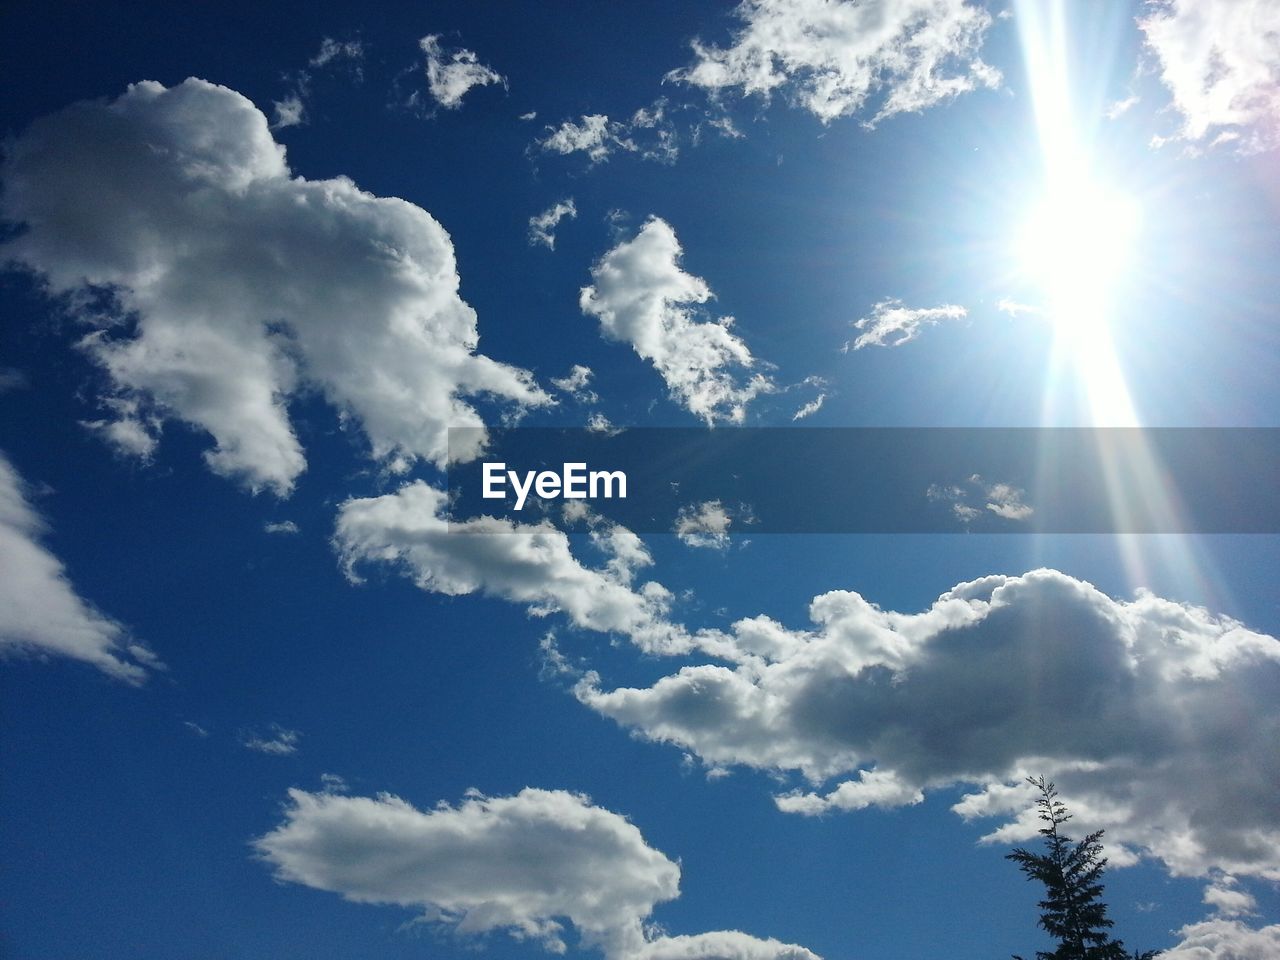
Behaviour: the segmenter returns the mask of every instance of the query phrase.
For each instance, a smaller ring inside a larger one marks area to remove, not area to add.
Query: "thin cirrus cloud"
[[[780,810],[802,814],[916,803],[929,790],[951,785],[977,785],[954,809],[966,819],[1008,818],[986,838],[1001,843],[1032,838],[1038,825],[1021,779],[1042,772],[1058,782],[1081,823],[1106,828],[1113,864],[1150,854],[1179,875],[1233,874],[1280,878],[1280,811],[1272,801],[1280,762],[1271,746],[1280,735],[1280,641],[1200,608],[1141,593],[1132,601],[1118,601],[1058,571],[1037,570],[1020,577],[994,576],[958,585],[918,615],[881,610],[851,591],[834,591],[813,599],[810,630],[792,630],[764,616],[740,621],[721,640],[736,651],[737,664],[688,666],[648,687],[608,689],[590,672],[575,685],[579,701],[644,737],[691,751],[715,771],[739,765],[780,773],[799,772],[810,786],[775,798]]]
[[[581,289],[580,306],[585,314],[598,318],[604,337],[630,344],[640,357],[650,362],[665,381],[671,397],[704,422],[742,422],[751,399],[777,389],[769,378],[755,369],[760,365],[744,341],[731,332],[731,316],[715,321],[697,319],[697,311],[714,296],[705,281],[681,269],[682,250],[672,227],[659,217],[650,217],[634,238],[616,244],[591,268],[592,284]]]
[[[526,788],[512,797],[489,797],[472,790],[460,804],[442,803],[425,812],[388,793],[366,798],[291,789],[282,824],[253,842],[256,851],[281,880],[336,893],[353,902],[395,905],[421,911],[423,920],[471,937],[501,931],[559,954],[566,951],[564,920],[576,930],[581,947],[601,950],[611,960],[817,960],[804,948],[729,930],[670,938],[645,925],[656,905],[679,897],[680,865],[648,845],[639,830],[621,815],[592,804],[587,797],[565,791]]]
[[[893,0],[872,4],[839,0],[744,0],[734,11],[741,24],[728,48],[693,41],[694,63],[669,73],[666,79],[702,88],[715,97],[730,92],[767,99],[779,92],[826,123],[840,117],[866,113],[869,101],[877,101],[868,126],[899,113],[920,111],[978,87],[998,87],[1001,74],[977,56],[992,17],[983,7],[961,0]]]
[[[853,325],[860,332],[851,345],[855,351],[870,346],[896,347],[916,339],[924,327],[935,325],[946,320],[962,319],[967,316],[967,310],[962,306],[949,304],[928,308],[910,308],[905,306],[901,300],[889,298],[875,304],[871,314],[856,321]]]
[[[47,526],[29,501],[22,478],[4,454],[0,452],[0,654],[66,657],[91,664],[110,676],[136,685],[145,681],[149,669],[162,666],[149,649],[131,639],[123,626],[96,610],[76,593],[60,560],[38,541]]]
[[[472,89],[493,84],[507,85],[505,78],[494,69],[480,62],[476,53],[466,49],[447,49],[440,43],[440,35],[427,35],[418,42],[425,57],[425,69],[429,94],[438,105],[447,109],[460,109],[464,96]]]
[[[1159,0],[1150,5],[1151,13],[1138,21],[1148,46],[1158,60],[1161,77],[1184,121],[1177,137],[1194,142],[1230,143],[1245,153],[1280,147],[1280,6],[1262,2],[1240,3],[1227,0]]]
[[[83,310],[86,332],[78,345],[110,378],[112,391],[101,399],[117,428],[102,431],[126,450],[148,450],[156,420],[177,418],[210,434],[214,446],[204,456],[211,469],[252,489],[287,494],[307,464],[286,407],[300,392],[314,388],[362,429],[373,457],[404,469],[416,459],[445,462],[448,426],[484,427],[479,412],[464,398],[485,394],[522,410],[552,402],[527,372],[477,353],[477,315],[459,296],[459,279],[450,236],[426,211],[402,200],[372,196],[345,178],[313,181],[293,175],[261,112],[235,91],[191,78],[169,90],[154,81],[134,84],[118,100],[82,102],[38,121],[11,143],[4,165],[0,214],[28,226],[1,247],[4,255],[43,275],[51,292],[89,298],[107,287],[114,293],[109,312]]]

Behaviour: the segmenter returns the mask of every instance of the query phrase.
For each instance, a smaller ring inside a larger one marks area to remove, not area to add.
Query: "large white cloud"
[[[1185,121],[1180,135],[1198,142],[1212,137],[1215,142],[1234,142],[1248,152],[1280,146],[1280,6],[1270,0],[1153,0],[1154,13],[1139,21],[1147,42],[1160,61],[1161,75]]]
[[[1001,75],[977,56],[991,17],[984,8],[961,0],[744,0],[734,11],[743,24],[727,49],[694,41],[695,63],[668,75],[668,79],[686,82],[716,94],[737,89],[745,96],[784,93],[825,122],[863,112],[870,99],[878,101],[870,124],[898,113],[919,111],[978,86],[997,86]]]
[[[1238,920],[1212,919],[1182,927],[1178,933],[1183,939],[1174,947],[1160,954],[1161,960],[1271,960],[1280,955],[1280,924],[1252,928]]]
[[[599,319],[604,336],[630,344],[639,356],[650,361],[666,383],[673,398],[708,423],[743,420],[747,404],[757,395],[774,390],[772,382],[762,373],[750,371],[758,364],[745,342],[730,331],[731,316],[715,322],[697,320],[696,308],[714,297],[706,282],[681,270],[682,249],[671,226],[658,217],[649,218],[634,239],[618,243],[592,269],[593,284],[581,289],[580,304],[582,311]]]
[[[385,794],[370,798],[292,790],[283,823],[253,843],[258,853],[275,868],[277,878],[340,894],[354,902],[393,904],[421,910],[428,921],[449,925],[464,935],[505,930],[518,938],[535,940],[554,952],[566,951],[564,920],[575,928],[584,946],[598,948],[618,960],[814,960],[809,950],[730,931],[682,937],[657,936],[643,925],[656,905],[679,896],[680,866],[647,844],[639,830],[624,817],[597,806],[580,794],[527,788],[514,796],[491,798],[472,791],[460,805],[441,804],[425,813],[396,797]]]
[[[648,651],[683,652],[691,649],[691,639],[666,617],[672,594],[654,581],[635,587],[635,573],[653,561],[639,537],[621,526],[597,524],[590,537],[606,559],[600,569],[587,567],[573,555],[568,535],[548,522],[527,525],[485,516],[450,522],[446,493],[417,480],[402,487],[395,494],[346,501],[340,508],[334,541],[351,575],[360,564],[379,562],[395,565],[426,591],[449,595],[479,593],[527,605],[536,614],[564,613],[577,628],[624,635]]]
[[[290,423],[287,404],[303,390],[315,388],[362,428],[374,456],[402,465],[416,458],[444,461],[447,426],[482,426],[480,415],[463,397],[490,395],[523,406],[550,402],[527,373],[477,353],[476,313],[459,296],[459,280],[450,236],[427,212],[405,201],[368,195],[346,178],[312,181],[292,175],[262,113],[236,92],[193,78],[169,90],[154,81],[135,84],[118,100],[80,103],[36,122],[8,146],[0,214],[28,227],[3,247],[3,254],[42,274],[53,293],[82,296],[110,287],[117,303],[108,315],[82,310],[92,329],[80,345],[109,374],[114,393],[105,400],[120,427],[103,435],[131,438],[125,448],[145,451],[152,416],[176,417],[210,433],[215,447],[205,455],[214,471],[239,478],[250,488],[288,493],[306,462]]]
[[[1013,817],[989,837],[1003,843],[1033,836],[1037,825],[1028,795],[1017,785],[1024,775],[1044,773],[1055,779],[1082,825],[1106,827],[1114,863],[1144,851],[1161,859],[1177,874],[1202,874],[1212,869],[1280,878],[1280,811],[1273,799],[1280,773],[1280,642],[1199,608],[1141,593],[1132,601],[1112,600],[1088,584],[1055,571],[1039,570],[1019,577],[993,576],[954,587],[919,615],[881,610],[853,592],[837,591],[816,597],[809,609],[815,628],[795,631],[765,617],[739,621],[723,641],[737,650],[738,664],[688,666],[647,688],[604,689],[598,676],[587,674],[575,688],[580,701],[646,737],[692,750],[711,767],[738,765],[804,774],[812,786],[777,798],[781,809],[802,813],[916,803],[928,789],[959,783],[980,786],[955,808],[963,817]]]
[[[131,683],[141,683],[147,676],[146,667],[160,665],[147,649],[129,638],[122,625],[95,610],[75,592],[60,561],[38,540],[46,525],[27,499],[22,480],[8,459],[0,452],[0,654],[57,655],[88,662],[108,674]]]

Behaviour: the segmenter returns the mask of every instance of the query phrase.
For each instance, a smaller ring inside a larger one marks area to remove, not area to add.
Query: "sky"
[[[604,960],[972,960],[1049,948],[1036,924],[1039,893],[1004,855],[1037,839],[1030,776],[1052,778],[1072,812],[1074,836],[1103,829],[1114,935],[1177,960],[1259,960],[1280,955],[1280,537],[1180,527],[1179,480],[1141,443],[1105,471],[1115,532],[1034,533],[1038,479],[956,472],[919,490],[920,506],[945,520],[937,533],[767,533],[731,483],[640,532],[612,519],[600,503],[545,500],[528,512],[458,512],[449,467],[479,464],[500,429],[566,428],[597,439],[649,427],[718,437],[744,429],[1067,427],[1280,428],[1280,4],[1273,0],[877,0],[640,1],[627,4],[434,3],[78,4],[14,1],[0,12],[0,835],[0,953],[16,958],[600,957]],[[1123,533],[1136,503],[1176,532]]]

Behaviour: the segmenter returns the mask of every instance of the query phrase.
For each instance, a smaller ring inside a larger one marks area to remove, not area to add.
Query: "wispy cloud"
[[[961,319],[967,316],[967,311],[964,307],[950,304],[928,308],[907,308],[901,300],[890,298],[881,301],[874,305],[872,314],[855,322],[853,326],[861,332],[851,345],[854,351],[869,346],[880,346],[891,347],[900,346],[916,338],[923,327],[937,324],[945,320]]]
[[[447,49],[440,42],[440,34],[424,36],[418,43],[425,56],[425,68],[429,94],[436,103],[446,109],[457,109],[461,107],[463,98],[473,88],[495,84],[506,86],[506,79],[494,69],[479,62],[476,52],[463,48]]]
[[[529,219],[529,244],[534,245],[540,244],[554,251],[555,241],[555,231],[561,220],[567,217],[574,220],[577,216],[577,211],[573,197],[554,204],[546,210]]]
[[[272,723],[266,732],[243,731],[240,738],[243,746],[250,750],[274,756],[287,756],[297,753],[301,735],[298,731],[285,728],[278,724]]]

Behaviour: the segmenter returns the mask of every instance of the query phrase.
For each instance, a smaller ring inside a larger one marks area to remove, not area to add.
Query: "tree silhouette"
[[[1059,799],[1055,785],[1041,776],[1027,780],[1041,792],[1036,802],[1041,820],[1047,824],[1038,831],[1045,840],[1045,853],[1035,853],[1019,847],[1005,857],[1017,863],[1029,880],[1039,881],[1045,887],[1046,897],[1038,903],[1042,911],[1039,924],[1059,944],[1053,952],[1036,951],[1037,960],[1152,960],[1156,951],[1127,953],[1122,941],[1112,939],[1109,932],[1114,922],[1107,917],[1107,906],[1102,900],[1103,886],[1101,879],[1107,860],[1102,854],[1101,829],[1076,842],[1059,830],[1072,817]]]

